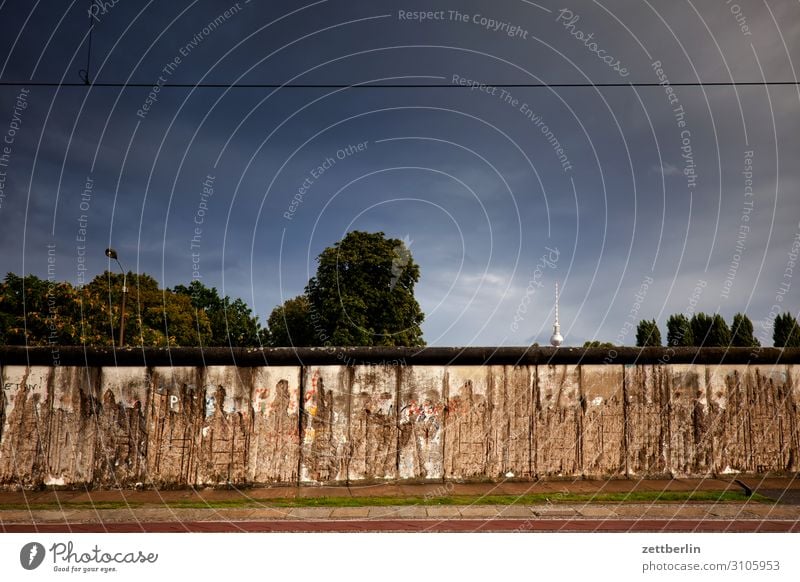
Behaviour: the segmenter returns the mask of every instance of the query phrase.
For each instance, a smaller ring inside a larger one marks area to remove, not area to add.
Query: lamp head
[[[118,256],[117,257],[117,252],[112,248],[107,248],[105,251],[105,255],[109,258],[113,260],[117,260]]]

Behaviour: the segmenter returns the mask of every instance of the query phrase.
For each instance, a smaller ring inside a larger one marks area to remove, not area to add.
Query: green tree
[[[309,301],[305,295],[300,295],[286,301],[281,305],[273,309],[268,319],[268,342],[270,346],[277,347],[295,346],[296,347],[316,345],[315,333],[310,317]]]
[[[262,327],[257,316],[253,313],[251,309],[242,299],[238,298],[232,301],[226,296],[223,300],[223,308],[222,312],[225,324],[227,341],[225,345],[244,347],[255,347],[261,345],[263,336]]]
[[[689,320],[684,314],[672,314],[667,321],[667,345],[675,347],[681,347],[692,346],[694,342],[691,325]]]
[[[710,343],[706,345],[717,347],[728,347],[731,345],[732,339],[731,331],[724,319],[720,314],[714,314],[712,324],[710,338]]]
[[[690,321],[690,325],[692,333],[694,346],[712,346],[710,335],[713,322],[713,317],[701,312],[700,312],[693,315]]]
[[[728,347],[731,343],[731,330],[720,314],[716,314],[711,316],[701,312],[694,315],[691,320],[691,329],[695,346],[704,347]]]
[[[594,340],[590,341],[585,341],[583,345],[584,348],[611,348],[615,347],[613,343],[609,342],[602,342],[598,340]]]
[[[123,275],[107,271],[97,276],[84,286],[77,288],[65,282],[43,280],[33,275],[21,277],[9,272],[0,285],[0,345],[83,345],[106,346],[116,345],[119,337]],[[245,302],[240,299],[221,298],[214,288],[208,288],[196,281],[188,286],[178,285],[175,290],[161,289],[155,279],[148,275],[129,272],[127,276],[127,289],[125,327],[125,344],[129,346],[182,346],[209,345],[257,346],[264,335],[259,322]]]
[[[33,275],[21,277],[9,272],[0,285],[0,344],[13,345],[41,345],[54,344],[65,345],[78,344],[81,332],[76,290],[69,283],[43,280]]]
[[[174,286],[173,291],[179,296],[188,298],[195,313],[195,325],[200,329],[203,316],[207,319],[210,330],[207,338],[203,341],[203,334],[199,337],[201,345],[218,346],[254,347],[261,344],[262,334],[261,324],[247,304],[241,299],[232,300],[227,296],[221,297],[216,288],[206,286],[198,280],[193,280],[188,286],[180,285]]]
[[[738,312],[734,317],[732,323],[732,345],[738,347],[756,347],[760,346],[760,342],[755,337],[753,331],[753,326],[752,322],[747,315]]]
[[[190,297],[192,305],[195,309],[200,309],[210,311],[221,310],[223,302],[216,288],[212,287],[210,288],[206,286],[200,281],[195,279],[188,286],[177,284],[172,290],[176,293]]]
[[[204,313],[197,314],[193,308],[189,297],[159,287],[158,283],[151,275],[128,272],[125,324],[125,345],[132,346],[169,347],[204,345],[211,336],[210,323]],[[118,342],[121,310],[123,274],[104,272],[79,290],[82,322],[84,333],[81,341],[93,345],[110,345]]]
[[[151,275],[128,272],[125,324],[125,345],[134,346],[176,347],[197,345],[199,338],[189,299],[159,288],[158,282]],[[80,290],[86,343],[97,345],[110,345],[118,341],[121,312],[123,274],[106,272],[97,276]],[[208,337],[208,321],[203,318],[199,337]]]
[[[654,319],[652,320],[644,320],[640,321],[637,327],[637,332],[636,336],[637,346],[641,347],[656,346],[661,346],[662,343],[660,331]]]
[[[374,233],[351,231],[343,239],[319,254],[316,276],[311,279],[306,288],[312,325],[317,330],[315,343],[344,346],[420,346],[424,345],[420,326],[424,316],[414,296],[414,287],[420,276],[419,267],[413,260],[410,251],[402,240],[386,238],[383,232]]]
[[[788,313],[777,315],[774,321],[773,336],[774,346],[779,348],[790,347],[800,347],[800,329],[797,321],[793,315]]]

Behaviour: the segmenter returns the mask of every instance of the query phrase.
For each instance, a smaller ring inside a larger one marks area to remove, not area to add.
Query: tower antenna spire
[[[560,332],[559,313],[559,297],[558,282],[556,282],[555,287],[555,319],[553,327],[553,333],[550,339],[551,346],[558,347],[563,343],[563,337]]]
[[[558,282],[556,282],[555,285],[555,324],[559,326],[559,289]]]

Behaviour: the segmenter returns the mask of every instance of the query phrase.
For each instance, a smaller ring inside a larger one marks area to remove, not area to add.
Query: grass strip
[[[741,492],[729,490],[725,491],[671,491],[663,492],[651,491],[620,493],[575,494],[565,493],[540,493],[520,495],[489,495],[483,496],[467,495],[423,496],[400,497],[396,496],[354,496],[279,498],[260,498],[242,496],[236,499],[222,500],[165,500],[159,503],[131,501],[91,501],[55,503],[51,502],[22,504],[12,503],[0,504],[0,510],[70,510],[91,509],[102,510],[169,507],[176,508],[211,509],[272,507],[279,508],[312,507],[360,507],[405,506],[526,505],[555,504],[596,504],[625,503],[746,502],[775,503],[772,499],[756,494],[748,497]]]

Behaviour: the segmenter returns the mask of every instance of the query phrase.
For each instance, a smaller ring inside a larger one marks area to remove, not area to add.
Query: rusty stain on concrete
[[[347,478],[352,481],[367,479],[393,479],[397,477],[397,443],[398,437],[396,404],[397,378],[397,367],[385,366],[356,366],[353,370],[352,380],[350,387],[351,408],[349,434],[349,456]]]
[[[430,366],[400,367],[399,406],[398,425],[399,423],[398,452],[399,478],[404,479],[414,479],[437,480],[444,476],[443,456],[445,407],[446,389],[445,384],[447,376],[445,367]]]
[[[2,371],[3,375],[4,420],[3,439],[0,443],[0,483],[27,487],[44,484],[48,479],[46,468],[50,435],[50,413],[52,406],[51,382],[54,371],[48,367],[5,366]]]
[[[344,482],[347,478],[347,463],[350,451],[349,434],[350,402],[350,384],[353,370],[343,366],[321,366],[309,368],[305,373],[301,399],[302,404],[300,430],[301,452],[300,469],[300,481],[313,483],[330,482]]]
[[[141,367],[137,371],[149,385],[148,389],[150,397],[147,413],[148,438],[146,475],[143,482],[164,488],[171,484],[196,483],[201,424],[205,406],[205,395],[202,389],[202,372],[200,368],[186,367],[158,367],[149,372]]]
[[[149,435],[147,413],[151,398],[150,392],[151,388],[150,379],[146,368],[123,368],[106,367],[98,369],[89,368],[84,371],[99,371],[98,390],[101,414],[95,415],[97,431],[95,449],[94,475],[91,480],[93,484],[111,487],[128,487],[144,480],[147,470]],[[176,400],[180,397],[180,389],[174,391]]]
[[[253,379],[252,422],[248,468],[248,481],[258,484],[279,483],[293,483],[298,481],[298,465],[300,456],[299,421],[299,414],[301,371],[300,367],[261,367],[255,369]]]

